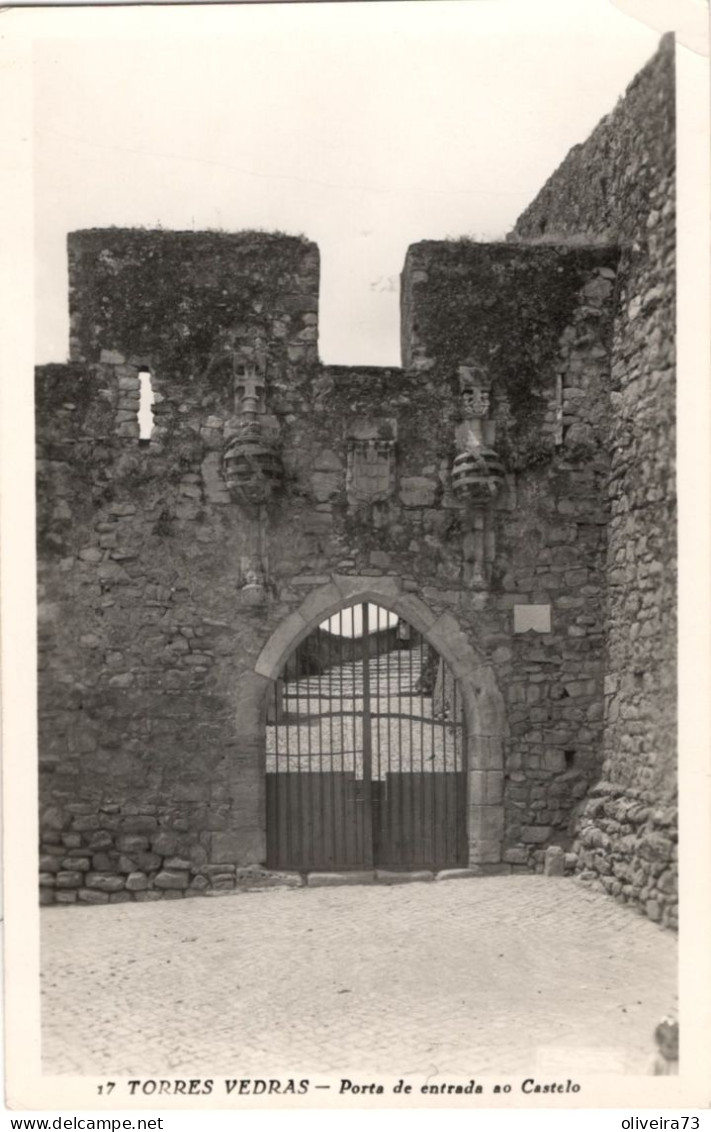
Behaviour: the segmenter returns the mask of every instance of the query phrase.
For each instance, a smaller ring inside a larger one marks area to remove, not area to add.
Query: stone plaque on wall
[[[385,500],[393,493],[395,482],[396,439],[396,422],[392,420],[371,422],[355,421],[348,429],[347,442],[347,473],[346,482],[348,502],[353,503],[372,503]]]
[[[532,631],[540,633],[551,633],[551,606],[547,604],[521,604],[514,606],[514,633],[521,633]]]

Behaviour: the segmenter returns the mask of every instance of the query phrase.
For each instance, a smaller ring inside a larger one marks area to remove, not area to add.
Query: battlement
[[[247,353],[261,347],[277,360],[317,360],[319,254],[317,246],[301,237],[270,233],[176,232],[119,228],[72,232],[68,238],[70,298],[70,356],[73,361],[99,362],[104,349],[151,362],[179,385],[188,382],[222,351],[240,349]]]
[[[261,460],[278,443],[292,490],[311,474],[303,440],[315,421],[337,420],[337,461],[345,467],[347,443],[395,440],[398,425],[403,475],[417,478],[418,445],[432,450],[446,495],[453,445],[466,445],[466,425],[451,431],[482,397],[486,434],[513,470],[534,465],[559,450],[580,461],[605,451],[613,284],[618,257],[614,248],[472,242],[468,240],[423,241],[408,248],[402,275],[403,367],[321,366],[318,357],[319,251],[306,238],[264,233],[176,232],[110,229],[75,232],[69,238],[73,362],[66,366],[42,366],[37,373],[37,432],[43,441],[101,440],[101,451],[86,453],[86,470],[96,459],[103,467],[110,452],[120,474],[127,455],[141,438],[147,448],[138,478],[149,473],[154,483],[175,475],[176,461],[200,482],[211,503],[227,504],[232,443],[256,413],[250,429],[262,433]],[[149,386],[153,429],[141,433],[142,398]],[[436,498],[442,489],[434,479],[416,497]]]
[[[643,907],[652,918],[674,924],[674,415],[673,164],[670,49],[666,42],[619,107],[569,159],[522,217],[511,242],[423,241],[409,247],[401,276],[402,367],[323,366],[318,357],[319,251],[307,238],[257,232],[82,231],[69,236],[71,363],[37,370],[40,728],[44,901],[97,903],[234,886],[239,869],[266,860],[266,695],[290,658],[307,631],[355,601],[374,601],[434,640],[469,696],[467,784],[461,806],[466,858],[477,872],[541,871],[547,848],[576,851],[582,878]],[[146,386],[153,398],[151,437],[138,428]]]

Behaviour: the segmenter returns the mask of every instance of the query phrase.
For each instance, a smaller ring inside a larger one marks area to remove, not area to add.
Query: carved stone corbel
[[[283,468],[274,428],[266,419],[266,387],[265,366],[258,361],[240,361],[235,354],[233,383],[235,402],[235,415],[228,425],[227,434],[229,438],[223,457],[223,475],[229,491],[237,502],[251,506],[267,504],[283,483]]]
[[[464,507],[464,564],[465,578],[473,588],[486,588],[488,584],[488,571],[495,555],[494,528],[490,512],[504,476],[504,467],[494,448],[496,423],[491,417],[491,378],[481,366],[468,364],[458,367],[461,419],[455,430],[455,444],[457,453],[453,461],[451,475],[453,494]]]

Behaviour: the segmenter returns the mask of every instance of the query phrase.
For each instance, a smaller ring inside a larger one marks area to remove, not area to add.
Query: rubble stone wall
[[[675,121],[673,37],[665,37],[657,54],[631,84],[624,98],[585,143],[571,152],[515,226],[515,242],[575,241],[612,242],[620,248],[614,324],[610,403],[611,416],[609,501],[611,510],[608,541],[604,757],[603,774],[579,814],[577,844],[580,875],[584,880],[642,908],[653,920],[676,924],[676,586],[675,403]]]
[[[475,650],[490,691],[482,695],[470,748],[470,859],[481,872],[541,870],[546,845],[571,846],[571,811],[599,775],[601,756],[604,555],[609,455],[605,442],[611,306],[617,255],[615,250],[430,243],[410,249],[403,282],[416,329],[405,369],[321,367],[316,358],[318,267],[314,245],[287,237],[190,235],[112,230],[70,236],[73,361],[37,370],[41,816],[43,901],[99,903],[176,897],[235,886],[245,868],[265,862],[264,721],[270,679],[258,670],[261,651],[326,593],[366,592],[398,612],[415,609],[423,626],[435,622],[455,658]],[[263,362],[266,384],[263,414],[277,437],[286,476],[281,488],[263,511],[237,503],[226,486],[222,461],[234,411],[235,357]],[[485,515],[454,496],[450,474],[463,410],[456,366],[471,360],[474,347],[492,375],[492,417],[505,477]],[[394,438],[394,465],[382,474],[383,499],[358,499],[351,465],[354,437]],[[157,398],[150,442],[138,439],[138,373],[148,369]],[[521,608],[547,612],[551,624],[516,631]],[[517,329],[502,340],[503,324]]]
[[[496,446],[510,474],[497,508],[491,578],[486,591],[458,595],[459,609],[475,611],[474,631],[489,643],[506,704],[508,730],[504,776],[506,834],[503,859],[516,870],[541,866],[543,847],[554,843],[570,849],[570,812],[600,774],[601,763],[604,578],[609,454],[606,443],[611,305],[616,275],[616,250],[555,247],[527,248],[459,242],[425,242],[409,248],[403,279],[404,342],[412,370],[438,385],[465,358],[491,375],[493,413],[497,419]],[[550,632],[515,632],[514,608],[528,605],[550,609]]]
[[[306,239],[266,233],[177,233],[113,229],[74,233],[69,237],[71,361],[38,368],[36,382],[41,895],[44,903],[96,903],[174,898],[231,888],[265,861],[265,722],[268,696],[294,644],[349,600],[376,600],[423,631],[461,678],[468,729],[468,841],[471,866],[480,873],[541,871],[547,846],[559,846],[583,879],[670,926],[676,923],[673,43],[668,40],[585,144],[574,149],[520,220],[507,244],[428,240],[409,248],[402,277],[402,368],[322,366],[318,354],[319,250]],[[247,407],[258,418],[284,469],[270,501],[257,505],[238,498],[225,460]],[[138,407],[147,378],[154,394],[152,435],[141,438]],[[456,480],[463,459],[481,494],[476,498]]]

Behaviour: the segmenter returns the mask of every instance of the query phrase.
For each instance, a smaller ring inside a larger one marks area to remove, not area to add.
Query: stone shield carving
[[[346,487],[348,501],[351,505],[384,501],[393,494],[395,487],[397,420],[387,418],[378,420],[370,419],[356,419],[350,422],[346,430],[347,454]]]
[[[348,444],[347,463],[347,478],[346,483],[348,500],[352,503],[372,503],[385,500],[391,495],[394,489],[395,469],[395,441],[390,439],[351,439]]]

